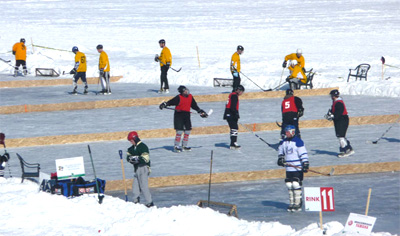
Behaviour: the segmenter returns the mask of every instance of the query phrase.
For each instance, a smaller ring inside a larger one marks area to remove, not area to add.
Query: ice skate
[[[174,146],[174,152],[178,153],[182,152],[182,148],[179,146]]]
[[[293,206],[291,210],[293,212],[297,212],[302,211],[302,204],[297,204],[293,205]]]
[[[84,92],[84,94],[88,94],[88,87],[85,87],[83,94]]]
[[[154,206],[153,202],[146,204],[145,206],[149,208]]]
[[[164,93],[168,94],[169,93],[169,89],[165,89]]]
[[[158,94],[160,94],[164,93],[163,89],[160,89],[158,92]]]
[[[184,146],[183,149],[183,151],[191,151],[192,150],[191,147]]]
[[[342,158],[350,156],[354,154],[356,152],[352,149],[348,149],[347,151],[343,153],[339,153],[338,156],[338,158]]]
[[[239,144],[235,142],[233,145],[230,145],[230,149],[233,150],[239,150],[241,147]]]
[[[74,87],[73,92],[72,90],[71,94],[76,95],[77,95],[77,87]]]

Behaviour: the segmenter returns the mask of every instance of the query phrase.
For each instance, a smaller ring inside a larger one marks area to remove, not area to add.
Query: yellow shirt
[[[26,58],[26,47],[24,43],[20,42],[19,43],[15,43],[12,49],[13,52],[15,52],[15,59],[18,60],[24,60],[25,62]]]
[[[296,65],[293,67],[290,66],[289,69],[292,73],[290,76],[290,78],[296,78],[300,79],[302,83],[306,83],[307,81],[307,77],[300,66],[301,65]],[[299,74],[300,72],[300,76]]]
[[[299,65],[303,68],[305,67],[305,60],[303,56],[301,55],[299,59],[296,54],[297,53],[294,53],[290,54],[286,56],[285,57],[285,61],[292,60],[296,60]]]
[[[170,63],[170,66],[172,66],[172,56],[170,50],[165,46],[162,50],[159,58],[160,62],[160,66],[167,65],[165,64]]]
[[[102,69],[104,69],[104,72],[109,72],[110,70],[110,66],[108,56],[106,53],[107,52],[102,51],[100,54],[99,61],[99,70]]]
[[[77,72],[86,72],[87,68],[86,59],[86,57],[84,53],[78,51],[75,56],[75,63],[79,63],[79,65],[77,69]]]
[[[231,62],[231,72],[233,73],[235,69],[239,74],[241,68],[240,63],[240,55],[236,52],[232,55]]]

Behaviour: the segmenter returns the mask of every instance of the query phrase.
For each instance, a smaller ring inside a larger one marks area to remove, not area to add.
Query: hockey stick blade
[[[213,109],[210,109],[207,114],[209,116],[213,113]]]
[[[283,126],[277,122],[279,121],[276,121],[276,125],[281,128]]]
[[[171,67],[171,69],[175,71],[176,72],[180,72],[182,68],[182,66],[180,69],[176,70],[175,69]]]

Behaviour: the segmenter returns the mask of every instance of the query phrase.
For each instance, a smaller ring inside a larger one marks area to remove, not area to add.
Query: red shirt
[[[335,113],[335,106],[337,102],[339,102],[343,104],[344,109],[342,115],[348,115],[348,113],[345,105],[343,101],[344,100],[339,99],[335,101],[334,100],[332,107],[332,113]]]
[[[190,112],[191,107],[192,103],[192,95],[190,94],[186,97],[182,95],[179,95],[180,100],[179,105],[177,105],[175,109],[179,112],[182,111],[186,112]]]
[[[298,111],[298,110],[295,103],[295,98],[296,97],[292,96],[288,98],[283,100],[282,103],[282,113],[290,112],[294,112],[297,113]]]
[[[229,96],[228,102],[226,106],[227,109],[231,109],[232,103],[232,99],[231,101],[232,95],[234,95],[238,96],[239,95],[235,92],[232,92]],[[237,99],[236,106],[236,111],[240,110],[239,109],[239,99]]]

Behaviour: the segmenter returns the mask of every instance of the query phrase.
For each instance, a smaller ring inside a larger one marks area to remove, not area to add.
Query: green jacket
[[[146,144],[145,144],[141,141],[139,141],[136,146],[134,145],[133,145],[128,149],[127,154],[127,160],[129,163],[129,157],[132,156],[139,156],[139,163],[135,164],[134,163],[135,170],[135,172],[137,168],[142,166],[146,166],[146,165],[150,167],[150,159],[149,150]]]

